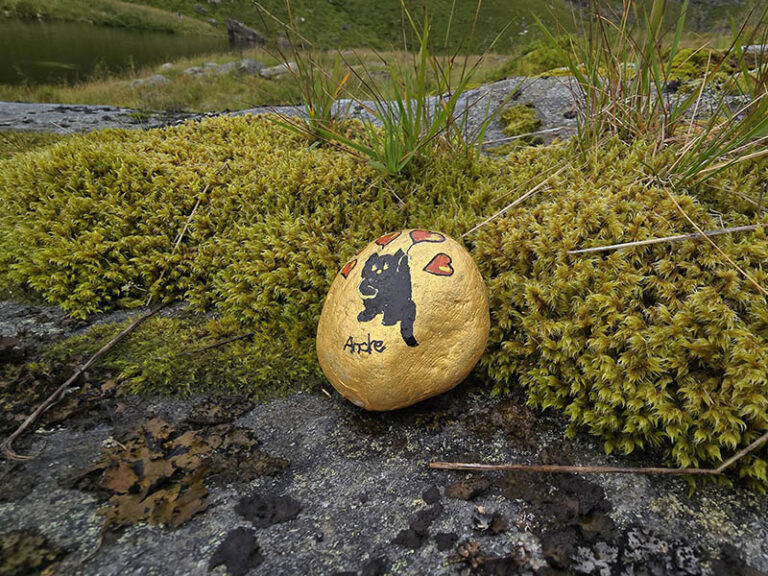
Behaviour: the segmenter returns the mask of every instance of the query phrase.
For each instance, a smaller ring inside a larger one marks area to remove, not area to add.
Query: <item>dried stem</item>
[[[474,232],[508,211],[539,191],[551,179],[557,176],[566,170],[569,166],[564,166],[546,178],[533,188],[505,207],[460,236],[462,238]]]
[[[752,231],[761,228],[768,227],[768,223],[765,224],[751,225],[704,231],[700,233],[696,233],[664,237],[632,242],[616,244],[606,246],[567,251],[567,254],[578,254],[599,252],[616,250],[626,248],[651,245],[662,243],[686,240],[695,239],[739,232]]]
[[[768,292],[752,275],[737,264],[715,243],[703,231],[691,218],[680,205],[671,192],[666,187],[661,186],[662,189],[685,219],[689,222],[700,235],[704,237],[711,246],[734,268],[741,274],[764,295],[768,297]]]
[[[167,356],[161,356],[152,358],[152,360],[163,360],[172,357],[177,357],[197,354],[226,345],[230,343],[248,338],[253,336],[257,333],[253,331],[243,334],[223,339],[199,348],[184,351]]]
[[[508,471],[554,473],[584,473],[607,474],[616,473],[666,475],[721,475],[722,471],[718,469],[674,468],[652,467],[647,468],[631,467],[585,466],[544,465],[508,464],[486,464],[447,462],[431,462],[429,466],[435,469],[478,471],[496,471],[501,470]]]
[[[682,475],[719,476],[723,475],[726,469],[756,450],[768,441],[768,431],[715,469],[687,468],[639,467],[581,466],[508,464],[492,464],[445,462],[430,462],[429,467],[435,469],[477,471],[507,471],[553,473],[612,474],[667,475]]]
[[[68,388],[72,384],[100,358],[110,350],[121,340],[137,328],[143,322],[160,311],[170,303],[170,300],[155,307],[137,319],[100,349],[67,380],[33,411],[24,421],[0,446],[4,455],[10,460],[26,460],[30,457],[17,454],[13,449],[12,443],[50,407],[61,399]]]

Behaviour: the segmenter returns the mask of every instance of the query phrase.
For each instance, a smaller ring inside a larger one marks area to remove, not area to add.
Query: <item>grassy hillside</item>
[[[0,16],[30,20],[60,20],[81,22],[100,25],[142,29],[167,32],[203,34],[220,33],[208,23],[198,19],[183,18],[180,20],[176,14],[154,7],[125,2],[118,0],[0,0]]]
[[[561,20],[572,20],[570,4],[565,0],[485,0],[482,4],[474,38],[470,38],[477,3],[469,0],[427,0],[426,4],[433,24],[433,39],[442,46],[450,22],[451,31],[449,47],[454,48],[459,44],[467,51],[476,52],[486,48],[496,35],[509,25],[507,32],[495,49],[505,51],[538,32],[532,14],[535,13],[547,23],[553,23],[553,16]],[[294,0],[290,2],[297,30],[317,46],[323,48],[368,46],[379,49],[402,48],[403,38],[402,14],[399,0],[389,0],[373,3],[368,0],[329,0],[325,2],[314,0]],[[265,17],[253,0],[232,0],[215,4],[191,0],[130,0],[135,3],[155,6],[194,17],[215,18],[223,25],[227,17],[236,18],[274,38],[279,34],[280,28],[269,16]],[[288,18],[284,0],[262,0],[261,4],[267,11],[283,21]],[[407,0],[407,5],[414,15],[423,16],[422,1]],[[207,11],[202,15],[194,9],[197,4]]]
[[[274,20],[288,21],[288,13],[285,0],[263,0],[258,4],[252,0],[230,0],[214,3],[195,0],[0,0],[0,14],[13,18],[81,21],[101,25],[190,33],[224,33],[226,18],[234,18],[262,32],[269,39],[276,40],[283,28]],[[508,52],[541,36],[533,14],[551,29],[558,23],[571,29],[579,4],[563,0],[484,0],[475,23],[477,2],[468,0],[405,0],[414,17],[423,20],[425,4],[432,24],[432,38],[436,48],[460,49],[465,52],[476,53],[484,51],[503,30],[493,51]],[[370,47],[381,50],[402,49],[404,23],[400,0],[372,3],[368,0],[292,0],[290,4],[295,27],[318,48],[355,47]],[[708,32],[726,27],[728,17],[738,18],[755,0],[732,2],[710,2],[706,0],[693,0],[689,8],[689,28]],[[669,12],[670,20],[674,20],[679,12],[680,2],[672,1]],[[617,0],[607,0],[607,7],[622,4]],[[217,21],[216,28],[209,23],[212,19]]]

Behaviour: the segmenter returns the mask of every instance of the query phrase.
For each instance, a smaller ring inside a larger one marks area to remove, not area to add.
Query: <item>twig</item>
[[[551,179],[557,176],[566,170],[569,166],[564,166],[543,180],[533,188],[511,203],[490,217],[486,219],[468,231],[461,235],[461,239],[472,233],[502,215],[528,198],[537,192]]]
[[[556,473],[626,474],[657,475],[681,475],[720,476],[724,474],[725,470],[761,446],[768,441],[768,431],[715,469],[687,468],[639,467],[581,466],[508,464],[490,464],[447,462],[430,462],[429,467],[435,469],[481,471],[495,471],[502,470],[506,471]]]
[[[677,201],[674,196],[663,184],[661,188],[673,203],[677,209],[698,233],[703,236],[724,259],[762,293],[768,297],[768,291],[759,283],[754,279],[752,275],[738,265],[713,241],[707,236],[704,233],[698,225],[694,222]]]
[[[211,186],[209,181],[199,195],[198,193],[196,202],[192,210],[188,216],[182,229],[175,239],[173,248],[169,256],[173,256],[176,252],[180,245],[201,202],[202,197],[207,193]],[[228,167],[228,163],[224,162],[214,173],[213,176],[216,176],[221,173],[224,169]],[[167,268],[164,267],[156,283],[157,284],[161,282],[164,278]],[[147,302],[144,304],[148,306],[151,302],[153,296],[150,292]]]
[[[152,358],[152,360],[163,360],[169,358],[191,355],[201,353],[230,343],[248,338],[253,336],[257,333],[254,331],[221,340],[196,349],[188,350],[165,356],[160,356]]]
[[[488,464],[445,462],[431,462],[428,467],[436,469],[480,471],[495,471],[499,470],[527,472],[558,473],[594,473],[598,474],[621,473],[679,475],[721,475],[722,471],[718,469],[676,468],[651,467],[647,468],[594,466],[537,465],[515,464]]]
[[[561,126],[561,127],[546,129],[538,131],[506,137],[488,141],[482,144],[486,146],[494,144],[526,138],[532,136],[547,134],[555,132],[559,132],[565,130],[569,128],[568,126]]]
[[[749,445],[727,460],[717,468],[717,471],[721,473],[726,469],[750,453],[756,450],[768,440],[768,432],[766,432]]]
[[[575,250],[569,250],[566,254],[578,254],[617,250],[626,248],[651,245],[668,242],[673,242],[691,239],[696,239],[708,236],[714,236],[740,232],[751,231],[760,228],[768,227],[768,223],[765,224],[751,225],[704,231],[701,233],[696,233],[664,237],[632,242]]]
[[[170,303],[170,300],[155,307],[137,319],[100,349],[66,381],[43,402],[25,420],[0,446],[4,455],[10,460],[26,460],[30,457],[17,454],[13,449],[12,443],[49,408],[61,399],[68,387],[72,384],[100,358],[122,339],[133,331],[143,322],[160,311]]]

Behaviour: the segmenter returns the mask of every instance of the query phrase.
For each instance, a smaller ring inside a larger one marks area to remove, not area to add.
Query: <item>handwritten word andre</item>
[[[379,340],[371,340],[370,333],[367,336],[367,340],[363,340],[362,342],[355,342],[352,336],[349,337],[343,347],[343,351],[349,349],[350,354],[362,354],[366,353],[370,355],[374,352],[379,353],[383,352],[386,348],[383,341]]]

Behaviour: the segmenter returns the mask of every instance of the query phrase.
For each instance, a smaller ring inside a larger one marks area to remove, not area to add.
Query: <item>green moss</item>
[[[500,118],[503,133],[508,136],[516,136],[533,133],[541,127],[541,121],[536,115],[535,106],[531,103],[523,105],[517,105],[511,106],[502,111]]]
[[[0,132],[0,160],[8,159],[17,154],[29,151],[46,146],[66,138],[66,136],[57,134],[28,132],[8,131],[10,132]]]
[[[568,250],[671,235],[690,230],[668,197],[639,176],[638,166],[650,160],[641,145],[628,149],[615,145],[603,147],[596,165],[585,171],[570,170],[533,207],[521,208],[485,228],[476,240],[475,256],[487,280],[493,313],[491,344],[481,362],[500,393],[520,384],[527,388],[531,405],[562,410],[571,420],[571,432],[584,428],[604,438],[607,451],[631,452],[638,447],[662,447],[670,463],[680,466],[698,466],[718,462],[768,429],[768,308],[765,297],[719,257],[706,242],[688,242],[593,254],[568,255]],[[718,238],[717,244],[764,286],[768,285],[768,243],[764,230],[753,234]],[[704,228],[718,227],[701,198],[678,196],[681,206]],[[766,486],[765,456],[745,459],[738,472],[756,485]],[[749,215],[729,210],[722,217],[730,225],[746,224]],[[651,160],[657,167],[670,160],[663,155]]]
[[[247,337],[242,340],[204,350],[205,347],[243,334],[241,326],[232,320],[206,319],[194,314],[184,314],[173,317],[157,317],[149,320],[119,343],[98,365],[99,372],[118,379],[127,391],[134,393],[157,393],[184,396],[210,391],[245,394],[259,402],[301,389],[311,389],[317,380],[306,377],[312,374],[306,366],[296,365],[290,354],[279,356],[260,338]],[[132,320],[115,324],[97,325],[83,334],[69,338],[47,350],[41,359],[41,367],[49,372],[65,362],[84,361],[127,326]]]
[[[735,57],[726,59],[726,52],[721,50],[713,50],[703,49],[699,50],[685,49],[680,49],[673,58],[670,79],[684,82],[701,79],[707,74],[713,72],[717,66],[719,75],[732,74],[739,71],[739,67]]]
[[[502,161],[466,159],[439,149],[407,179],[387,179],[382,211],[376,173],[363,163],[333,148],[308,148],[303,140],[281,130],[267,117],[214,118],[169,129],[144,132],[109,131],[71,139],[0,163],[0,200],[7,208],[0,216],[0,276],[15,284],[28,286],[76,316],[171,295],[189,302],[190,313],[215,312],[216,320],[157,318],[117,349],[107,367],[124,372],[135,390],[189,392],[207,386],[252,391],[258,397],[324,382],[313,351],[315,330],[323,299],[341,264],[379,234],[404,227],[435,228],[457,237],[504,203],[527,191],[539,177],[567,165],[541,192],[466,240],[488,283],[492,310],[492,335],[479,372],[501,394],[522,383],[533,405],[562,410],[571,419],[571,430],[586,429],[604,438],[608,451],[660,446],[671,465],[706,465],[717,462],[768,428],[768,307],[765,298],[703,242],[686,242],[598,254],[568,255],[569,249],[637,240],[689,231],[689,226],[650,175],[671,160],[673,151],[654,155],[650,146],[606,143],[590,165],[577,160],[575,147],[522,148]],[[717,227],[711,213],[719,212],[727,226],[752,222],[766,165],[744,163],[719,174],[710,185],[677,199],[700,226]],[[768,240],[763,232],[718,237],[716,243],[764,285],[768,285]],[[177,353],[247,330],[256,332],[252,341],[242,341],[190,359]],[[737,471],[755,485],[766,486],[766,450],[741,462]],[[96,330],[86,340],[69,342],[57,358],[86,353],[110,335]]]
[[[553,46],[551,42],[540,40],[533,41],[521,49],[518,54],[503,65],[494,75],[494,79],[501,79],[513,76],[560,75],[567,72],[568,60],[566,54],[569,47],[568,37],[563,36],[557,38],[558,46]]]

